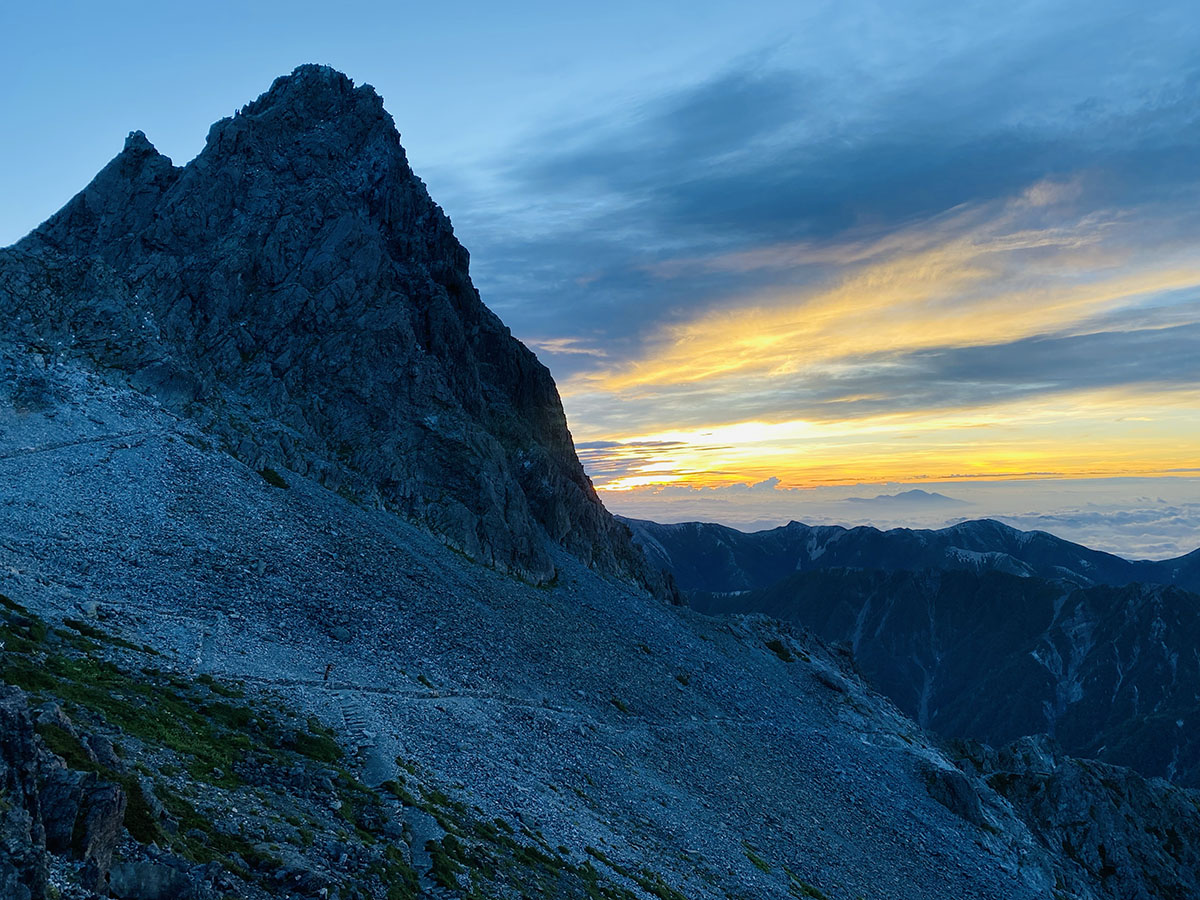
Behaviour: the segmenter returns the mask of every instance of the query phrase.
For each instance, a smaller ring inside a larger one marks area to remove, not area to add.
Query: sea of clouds
[[[880,528],[939,528],[969,519],[993,518],[1023,530],[1041,530],[1084,545],[1132,559],[1165,559],[1200,549],[1200,477],[1164,477],[1064,480],[1038,480],[901,484],[865,484],[835,487],[785,488],[775,478],[756,484],[705,488],[666,486],[602,493],[605,504],[616,514],[662,522],[714,521],[746,531],[772,528],[794,519],[808,524],[871,525]]]

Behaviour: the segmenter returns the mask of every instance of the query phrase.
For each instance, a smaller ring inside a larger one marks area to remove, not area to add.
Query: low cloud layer
[[[1023,530],[1041,530],[1078,543],[1133,559],[1158,559],[1176,557],[1200,548],[1200,477],[1148,479],[1086,479],[1075,481],[1024,480],[963,483],[860,485],[807,489],[783,489],[776,478],[753,485],[700,488],[678,485],[641,488],[605,495],[605,503],[617,514],[663,522],[714,521],[748,531],[774,527],[795,519],[808,524],[871,525],[882,528],[938,528],[968,519],[994,518]],[[958,505],[918,500],[868,503],[857,502],[851,498],[902,494],[915,488],[959,501]]]

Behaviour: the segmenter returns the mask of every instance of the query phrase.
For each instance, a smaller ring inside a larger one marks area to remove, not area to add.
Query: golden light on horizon
[[[604,461],[615,474],[597,479],[598,490],[616,492],[661,485],[716,487],[778,479],[782,487],[888,482],[952,481],[973,479],[1074,478],[1162,475],[1196,466],[1200,426],[1192,412],[1200,399],[1200,390],[1166,397],[1119,391],[1104,391],[936,415],[925,413],[879,416],[854,422],[746,422],[626,436],[610,440],[617,446],[591,452],[592,461]]]
[[[773,478],[790,487],[888,481],[909,482],[984,478],[1073,478],[1163,474],[1195,467],[1200,459],[1200,396],[1179,373],[1190,369],[1176,350],[1161,384],[1146,376],[1161,362],[1153,350],[1130,344],[1120,361],[1131,376],[1123,388],[1105,387],[1104,370],[1111,361],[1093,350],[1055,360],[1053,347],[1105,335],[1146,335],[1200,325],[1200,254],[1185,242],[1142,242],[1137,223],[1118,212],[1072,216],[1046,208],[1071,195],[1070,185],[1041,184],[989,208],[963,208],[878,238],[827,246],[803,242],[708,258],[660,262],[651,273],[664,280],[699,271],[762,275],[775,285],[710,303],[643,337],[640,351],[620,357],[599,358],[559,385],[587,466],[599,490],[617,492],[668,484],[704,487],[754,483]],[[791,287],[777,286],[808,265],[818,274]]]

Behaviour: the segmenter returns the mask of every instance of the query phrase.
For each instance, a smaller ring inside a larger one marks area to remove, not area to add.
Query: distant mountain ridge
[[[948,737],[970,738],[1000,745],[1031,734],[1049,733],[1073,756],[1095,758],[1200,787],[1200,722],[1195,715],[1200,689],[1200,593],[1200,551],[1165,561],[1130,561],[1040,532],[1023,532],[992,520],[972,521],[937,530],[813,527],[796,524],[749,534],[706,522],[671,525],[625,520],[652,561],[671,572],[695,608],[707,613],[759,613],[802,624],[826,640],[846,643],[867,679],[921,724]]]
[[[1200,592],[1200,549],[1174,559],[1155,561],[1131,561],[1038,531],[1022,531],[991,519],[972,520],[937,530],[897,528],[885,531],[872,527],[810,526],[794,521],[777,528],[748,533],[713,523],[664,524],[622,518],[653,563],[670,572],[683,591],[730,592],[765,588],[794,572],[833,568],[876,569],[886,571],[953,570],[988,571],[1061,580],[1079,586],[1138,583],[1170,585]]]
[[[965,501],[953,498],[937,492],[928,492],[921,489],[912,489],[895,494],[881,494],[872,498],[862,497],[854,497],[846,498],[841,502],[861,504],[876,504],[882,506],[901,506],[906,505],[930,507],[937,506],[959,506],[970,505]]]

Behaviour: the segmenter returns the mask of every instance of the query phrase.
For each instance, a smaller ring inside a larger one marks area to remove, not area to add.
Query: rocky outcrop
[[[72,770],[64,760],[49,749],[37,730],[48,727],[65,736],[77,748],[83,747],[61,710],[53,706],[54,716],[39,715],[34,721],[23,692],[0,682],[0,896],[17,900],[40,900],[47,892],[50,853],[66,857],[81,863],[80,883],[89,890],[104,889],[113,855],[124,833],[124,816],[128,799],[121,787],[92,772]]]
[[[1023,739],[999,750],[968,741],[956,744],[964,767],[1002,795],[1048,849],[1060,856],[1060,888],[1086,895],[1089,889],[1098,896],[1135,900],[1200,897],[1200,792],[1180,788],[1158,779],[1147,779],[1125,768],[1067,757],[1051,739],[1042,736]]]
[[[189,900],[195,893],[193,884],[185,873],[165,865],[148,862],[122,862],[114,866],[110,874],[109,893],[120,900]]]
[[[43,767],[40,790],[47,849],[54,853],[82,860],[85,865],[84,884],[95,889],[103,883],[122,833],[126,796],[119,786],[105,781],[95,774],[73,771],[57,761]]]
[[[201,420],[229,450],[256,469],[271,466],[313,475],[358,502],[380,503],[424,525],[473,558],[542,584],[556,577],[551,548],[556,543],[600,572],[665,591],[664,583],[600,503],[577,458],[557,391],[548,372],[483,303],[469,279],[467,252],[454,237],[449,221],[409,166],[397,132],[376,91],[326,67],[309,65],[277,80],[266,94],[212,127],[204,150],[188,165],[176,168],[137,131],[91,184],[34,233],[0,257],[0,312],[49,350],[73,350],[126,373],[136,385]]]
[[[48,859],[46,849],[46,833],[42,822],[41,803],[37,784],[39,743],[23,695],[17,690],[0,684],[0,896],[14,900],[39,900],[45,896],[48,876]]]

